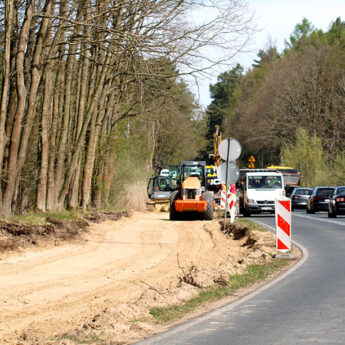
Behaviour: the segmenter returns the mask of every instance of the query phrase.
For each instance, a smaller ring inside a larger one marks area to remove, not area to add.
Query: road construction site
[[[271,262],[275,246],[273,233],[258,231],[243,231],[237,235],[222,233],[218,218],[211,221],[169,221],[168,213],[140,212],[116,221],[106,221],[93,225],[76,241],[66,241],[57,246],[53,243],[44,247],[29,247],[25,249],[1,253],[0,268],[0,286],[2,293],[0,297],[0,344],[75,344],[76,339],[95,339],[94,344],[129,344],[162,330],[169,326],[153,323],[149,308],[181,303],[196,295],[205,288],[226,281],[231,274],[242,273],[250,265]]]

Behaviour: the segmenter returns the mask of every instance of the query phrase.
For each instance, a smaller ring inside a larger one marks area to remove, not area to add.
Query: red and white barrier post
[[[276,249],[281,252],[285,253],[291,249],[291,200],[285,197],[275,201],[275,207],[276,229]]]
[[[236,193],[231,193],[230,198],[229,205],[230,219],[230,223],[233,223],[235,219],[236,215]]]
[[[221,209],[225,209],[226,198],[225,200],[226,191],[225,190],[221,190],[221,198],[220,207]],[[228,200],[227,204],[229,205],[230,197],[231,193],[229,191],[228,194]]]
[[[228,208],[227,212],[231,213],[230,214],[230,222],[233,223],[235,219],[236,213],[236,193],[234,193],[228,192],[227,198],[228,200],[227,202]],[[221,200],[220,207],[221,209],[225,209],[225,197],[226,191],[222,190],[221,193]]]

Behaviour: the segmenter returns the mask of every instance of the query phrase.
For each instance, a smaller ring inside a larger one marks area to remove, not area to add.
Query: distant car
[[[310,195],[312,194],[313,190],[312,188],[296,187],[293,191],[290,196],[291,200],[291,209],[293,210],[296,208],[306,208],[307,204],[307,201]]]
[[[335,188],[336,187],[322,186],[318,186],[314,188],[313,192],[310,196],[307,201],[306,213],[311,214],[312,214],[318,211],[327,211],[328,209],[329,200],[332,196],[334,192]]]
[[[340,187],[336,187],[332,197],[329,201],[328,208],[328,217],[330,218],[334,218],[339,214],[345,214],[345,186],[338,186]]]

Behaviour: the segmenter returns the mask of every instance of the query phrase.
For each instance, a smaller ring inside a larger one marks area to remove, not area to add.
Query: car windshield
[[[337,190],[337,194],[340,196],[345,196],[345,188],[340,188]]]
[[[297,189],[295,193],[293,194],[298,195],[310,195],[312,194],[312,190],[306,189]]]
[[[333,188],[319,188],[317,191],[317,195],[320,196],[328,197],[329,195],[333,194],[334,190]]]
[[[251,189],[266,189],[268,188],[273,189],[282,188],[282,180],[281,176],[263,176],[257,175],[259,176],[248,176],[248,188]]]

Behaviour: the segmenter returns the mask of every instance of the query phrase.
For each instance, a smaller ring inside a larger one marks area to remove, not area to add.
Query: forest
[[[97,207],[126,207],[126,196],[137,192],[133,185],[146,180],[148,175],[157,164],[195,158],[202,142],[205,121],[200,108],[189,89],[186,77],[195,78],[223,60],[228,59],[241,49],[253,32],[250,12],[243,0],[153,0],[0,0],[0,27],[1,83],[0,96],[0,215],[5,216],[30,210],[45,211]],[[222,57],[214,58],[204,53],[211,47],[223,52]]]
[[[181,160],[206,159],[213,150],[214,125],[220,125],[224,135],[239,139],[243,147],[240,164],[245,167],[249,157],[254,154],[258,168],[272,163],[293,166],[301,171],[304,185],[341,183],[345,176],[345,156],[343,145],[345,134],[344,100],[345,88],[345,23],[338,17],[324,33],[306,19],[297,25],[285,44],[285,50],[280,53],[274,45],[260,51],[249,70],[237,65],[220,74],[216,83],[210,87],[212,101],[205,111],[201,108],[190,89],[190,80],[206,75],[215,66],[229,60],[245,46],[256,29],[245,1],[237,0],[153,0],[101,0],[0,0],[0,215],[4,216],[29,210],[44,211],[74,209],[127,207],[134,199],[144,198],[147,179],[156,166],[166,163],[176,164]],[[217,58],[207,55],[210,49],[223,52]]]
[[[212,101],[206,110],[207,124],[207,148],[202,153],[205,158],[208,151],[212,149],[212,132],[216,124],[221,125],[226,135],[236,138],[242,143],[243,151],[240,162],[242,168],[248,166],[248,158],[253,154],[256,160],[256,167],[263,168],[270,164],[294,167],[301,172],[303,185],[312,187],[316,185],[345,185],[345,152],[344,148],[345,130],[345,23],[339,17],[332,22],[326,32],[316,28],[305,17],[295,28],[293,32],[285,42],[285,50],[280,53],[272,44],[266,50],[260,50],[252,66],[246,71],[239,65],[219,75],[216,83],[210,87]]]

